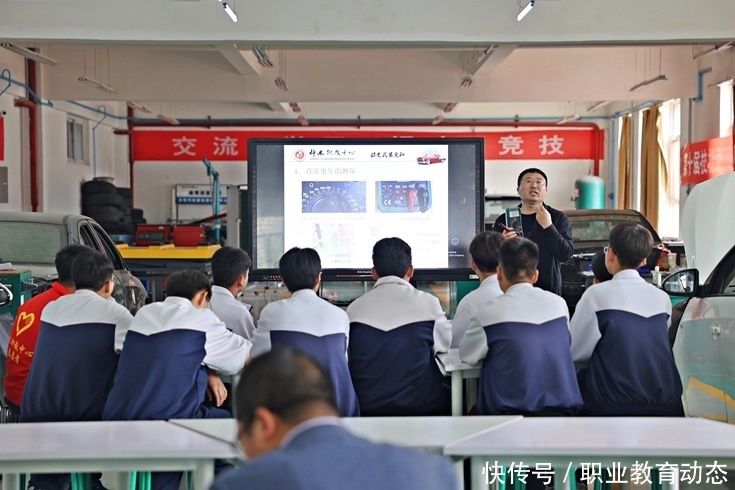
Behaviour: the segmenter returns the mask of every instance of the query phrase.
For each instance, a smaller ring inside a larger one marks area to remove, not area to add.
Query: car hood
[[[682,215],[681,227],[688,267],[698,269],[701,282],[705,280],[735,243],[735,207],[733,201],[735,194],[735,171],[696,185],[687,198]]]

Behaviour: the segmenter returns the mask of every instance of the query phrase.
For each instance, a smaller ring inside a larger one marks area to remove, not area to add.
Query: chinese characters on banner
[[[485,160],[591,160],[602,153],[602,132],[591,130],[550,129],[546,130],[473,133],[406,132],[373,131],[369,132],[351,131],[300,131],[190,130],[135,130],[134,135],[134,160],[139,161],[199,161],[203,158],[220,161],[247,161],[247,141],[252,138],[281,138],[286,142],[300,138],[389,138],[412,137],[417,139],[426,138],[485,138]]]
[[[0,161],[4,161],[4,118],[0,116]]]
[[[680,163],[681,169],[681,181],[682,185],[699,183],[734,170],[733,143],[733,136],[728,136],[689,144],[683,147]]]

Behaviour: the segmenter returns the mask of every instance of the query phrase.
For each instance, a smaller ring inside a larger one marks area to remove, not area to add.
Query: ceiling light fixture
[[[302,111],[298,103],[292,102],[288,104],[291,107],[292,111],[297,113]]]
[[[668,79],[666,75],[661,75],[639,83],[631,87],[629,91],[632,92],[638,92],[646,87],[662,81],[667,81]]]
[[[129,100],[125,102],[127,106],[143,113],[149,114],[153,112],[152,111],[151,109],[135,101]]]
[[[30,49],[8,42],[2,42],[0,46],[15,53],[23,56],[34,61],[52,66],[57,66],[58,62],[51,58],[43,55]]]
[[[115,89],[96,80],[86,76],[78,76],[78,81],[86,85],[101,91],[108,93],[114,93]]]
[[[466,88],[470,86],[472,83],[472,77],[468,75],[463,78],[462,78],[460,87],[462,88]]]
[[[607,105],[608,105],[613,101],[599,101],[587,108],[587,112],[595,112],[599,109]]]
[[[478,57],[476,60],[476,64],[480,64],[484,59],[492,54],[497,47],[497,45],[492,45],[483,50],[482,52]]]
[[[232,20],[235,24],[238,20],[238,19],[236,14],[228,4],[227,2],[222,2],[225,11]]]
[[[275,78],[274,82],[276,86],[280,89],[285,92],[288,91],[288,86],[287,88],[286,83],[283,77],[280,76]]]
[[[303,126],[308,126],[309,124],[309,123],[306,117],[302,114],[300,115],[299,115],[297,119],[299,123]]]
[[[578,114],[568,116],[564,117],[558,121],[557,122],[556,124],[560,125],[579,120],[581,119],[581,116]]]
[[[446,113],[450,113],[457,105],[457,103],[447,103],[443,109],[443,112]]]
[[[533,8],[535,4],[535,0],[530,0],[528,4],[521,10],[517,16],[517,21],[521,21]]]
[[[180,123],[177,119],[169,117],[163,114],[160,113],[156,115],[157,118],[162,120],[172,125],[180,125]]]
[[[437,125],[444,121],[444,117],[441,115],[439,115],[435,117],[432,122],[432,125]]]
[[[256,57],[257,60],[260,65],[266,68],[271,68],[274,66],[269,57],[263,46],[253,46],[252,51]]]

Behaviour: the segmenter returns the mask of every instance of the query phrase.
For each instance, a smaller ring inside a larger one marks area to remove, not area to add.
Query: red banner
[[[0,161],[4,161],[4,119],[1,115],[0,118]]]
[[[550,129],[546,130],[474,133],[470,132],[456,133],[424,132],[367,131],[258,131],[236,130],[134,130],[134,161],[200,161],[203,157],[215,161],[247,161],[247,141],[251,138],[283,138],[287,143],[289,139],[308,138],[417,138],[458,138],[481,137],[485,139],[485,160],[593,160],[597,154],[602,159],[603,136],[601,131],[591,130]]]
[[[681,160],[681,183],[685,185],[699,183],[734,170],[734,149],[732,136],[728,136],[694,143],[683,146]]]

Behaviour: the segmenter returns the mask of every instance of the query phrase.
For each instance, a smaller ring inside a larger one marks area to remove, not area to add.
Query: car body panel
[[[9,243],[5,246],[3,260],[10,261],[17,269],[30,269],[36,283],[40,285],[40,289],[57,279],[54,263],[55,253],[61,248],[69,244],[84,244],[104,253],[111,261],[115,269],[113,280],[115,284],[113,295],[114,299],[134,313],[147,302],[148,295],[140,280],[131,274],[127,265],[107,233],[93,219],[80,215],[67,215],[47,213],[19,213],[0,213],[0,234],[12,227],[19,227],[25,224],[47,227],[57,227],[60,231],[58,243],[47,243],[48,250],[43,254],[33,257],[33,261],[26,261],[26,256],[13,261],[12,251],[8,251]]]

